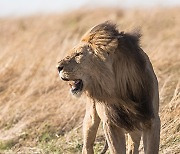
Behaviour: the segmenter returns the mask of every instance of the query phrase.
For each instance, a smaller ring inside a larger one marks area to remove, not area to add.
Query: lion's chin
[[[69,81],[70,89],[70,91],[74,96],[79,97],[80,97],[83,91],[83,81],[80,79],[75,79],[77,80]]]
[[[81,96],[83,92],[81,91],[75,92],[77,93],[72,92],[71,88],[70,91],[70,93],[77,98],[81,97]]]

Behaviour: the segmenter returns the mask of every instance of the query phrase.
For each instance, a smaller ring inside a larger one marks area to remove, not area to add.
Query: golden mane
[[[114,82],[114,89],[107,89],[107,87],[102,84],[103,77],[101,81],[94,81],[91,86],[90,95],[93,99],[97,99],[98,101],[106,103],[108,116],[112,123],[127,130],[142,129],[145,127],[151,127],[149,122],[153,115],[152,103],[153,93],[152,86],[153,88],[153,80],[151,75],[147,69],[146,65],[146,61],[145,54],[142,50],[139,45],[139,39],[141,35],[138,33],[128,33],[120,32],[116,29],[116,25],[112,24],[108,21],[93,28],[82,37],[82,42],[87,42],[95,53],[102,58],[106,54],[114,53],[113,56],[113,66],[112,70],[113,74],[106,74],[106,70],[102,69],[102,72],[98,72],[103,75],[102,76],[106,75],[110,82]],[[93,61],[98,65],[97,61]],[[96,78],[93,79],[96,80]]]

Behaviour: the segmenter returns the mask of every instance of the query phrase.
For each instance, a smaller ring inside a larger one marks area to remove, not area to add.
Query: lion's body
[[[128,153],[138,153],[138,149],[141,137],[143,136],[144,149],[146,154],[154,154],[158,153],[159,146],[160,126],[160,121],[158,113],[159,106],[158,83],[148,56],[145,54],[139,46],[139,34],[132,34],[120,33],[116,30],[115,26],[106,22],[93,28],[84,35],[79,46],[74,49],[71,57],[60,62],[61,67],[63,65],[63,71],[62,76],[71,80],[76,79],[82,79],[84,86],[84,92],[89,96],[91,101],[87,102],[86,112],[83,129],[84,139],[83,154],[93,154],[93,145],[100,120],[102,120],[105,134],[108,145],[112,154],[126,153],[125,133],[129,133],[128,146]]]

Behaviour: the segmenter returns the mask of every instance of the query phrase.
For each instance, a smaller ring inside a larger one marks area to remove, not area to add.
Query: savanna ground
[[[159,81],[160,101],[160,114],[162,123],[161,130],[161,134],[160,153],[164,153],[171,154],[180,153],[180,8],[163,9],[131,10],[105,9],[75,11],[70,13],[53,15],[27,17],[14,19],[10,18],[0,18],[0,116],[0,153],[21,153],[25,154],[42,153],[54,153],[61,154],[80,153],[82,146],[82,123],[86,98],[78,99],[72,98],[69,92],[69,87],[64,82],[60,81],[55,67],[58,61],[65,56],[67,50],[74,46],[79,40],[82,34],[91,27],[106,20],[111,20],[115,22],[121,31],[130,31],[135,28],[141,29],[143,36],[141,40],[141,45],[144,50],[150,57]],[[95,145],[95,153],[98,153],[103,146],[104,142],[104,136],[101,128],[100,128]]]

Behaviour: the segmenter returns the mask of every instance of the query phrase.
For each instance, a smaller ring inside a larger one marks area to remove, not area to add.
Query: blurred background
[[[149,1],[139,0],[79,0],[75,2],[74,0],[33,0],[29,1],[21,0],[0,0],[0,16],[20,16],[36,14],[53,13],[57,13],[71,11],[75,9],[83,9],[83,8],[88,6],[88,8],[106,7],[125,8],[138,8],[145,7],[143,8],[162,7],[172,7],[180,5],[180,1],[178,0],[153,0]]]
[[[82,145],[82,122],[84,117],[86,97],[84,96],[80,99],[73,98],[69,92],[69,86],[60,80],[56,68],[57,62],[65,56],[67,51],[77,44],[82,35],[91,27],[104,21],[109,20],[117,24],[119,31],[131,32],[135,29],[140,29],[142,36],[140,44],[143,49],[148,55],[152,63],[159,82],[160,102],[161,134],[160,153],[167,154],[171,154],[180,153],[180,50],[180,0],[153,0],[149,1],[141,0],[80,0],[76,1],[72,0],[33,0],[29,1],[21,0],[0,0],[0,103],[0,153],[5,154],[23,153],[32,154],[36,153],[41,154],[47,153],[68,154],[81,153]],[[104,136],[102,126],[100,126],[94,147],[95,153],[99,153],[103,147],[104,141]],[[141,144],[140,153],[144,152]]]

